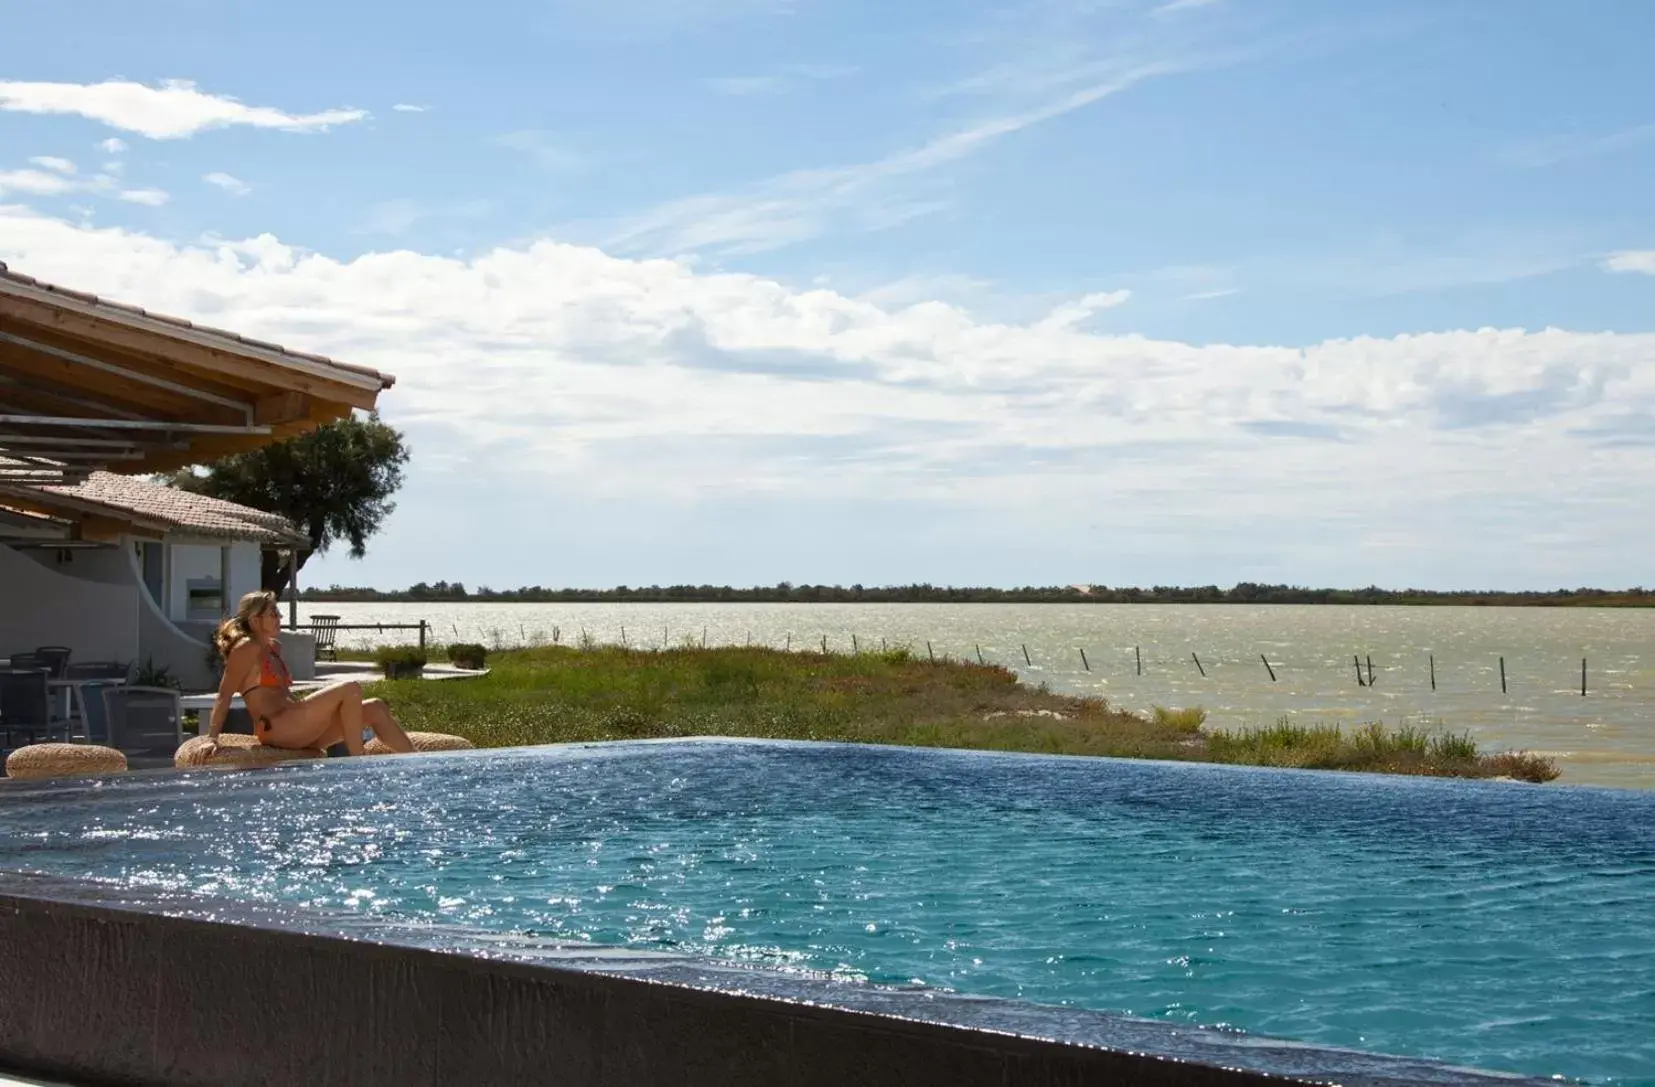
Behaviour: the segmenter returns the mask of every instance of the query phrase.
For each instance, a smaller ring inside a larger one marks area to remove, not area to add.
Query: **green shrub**
[[[164,665],[156,665],[151,657],[146,657],[144,663],[139,667],[133,680],[133,685],[141,687],[170,688],[182,691],[182,681],[172,675],[170,668]]]
[[[470,669],[482,669],[488,652],[484,646],[478,643],[455,643],[447,647],[447,655],[450,662],[460,667]]]
[[[1206,711],[1200,707],[1169,709],[1159,706],[1154,706],[1152,712],[1153,723],[1158,727],[1170,731],[1194,735],[1199,733],[1206,719]]]
[[[387,679],[407,678],[417,676],[427,663],[427,656],[423,649],[413,646],[390,646],[377,649],[374,654],[374,660]]]

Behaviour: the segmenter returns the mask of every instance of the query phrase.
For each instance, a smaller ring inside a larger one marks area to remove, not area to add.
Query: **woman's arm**
[[[249,657],[254,648],[250,642],[244,641],[233,649],[225,663],[219,687],[210,718],[208,736],[216,744],[232,705],[237,686],[233,677],[245,676],[250,663]]]

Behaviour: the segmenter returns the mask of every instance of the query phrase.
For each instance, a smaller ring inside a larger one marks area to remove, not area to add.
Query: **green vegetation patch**
[[[1192,760],[1476,777],[1508,776],[1540,781],[1558,774],[1548,761],[1524,755],[1481,756],[1469,739],[1371,726],[1346,734],[1336,727],[1287,725],[1236,734],[1205,730],[1202,710],[1158,710],[1149,718],[1114,709],[1101,699],[1071,697],[1020,684],[1013,672],[996,665],[917,659],[906,650],[848,655],[782,652],[764,648],[682,648],[660,651],[607,647],[577,648],[553,646],[490,653],[488,676],[456,681],[389,681],[375,686],[409,729],[459,734],[484,747],[705,735],[909,745],[1058,754]]]

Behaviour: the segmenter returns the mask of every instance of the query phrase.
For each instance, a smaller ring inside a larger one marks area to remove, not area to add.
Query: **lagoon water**
[[[114,893],[167,894],[175,910],[190,896],[350,915],[360,926],[417,926],[438,946],[485,953],[507,939],[576,941],[819,977],[1022,1001],[1018,1029],[1098,1041],[1078,1008],[1528,1074],[1628,1085],[1655,1082],[1655,793],[1146,762],[743,741],[582,745],[398,759],[334,760],[264,772],[117,777],[97,785],[25,784],[0,797],[0,868],[99,880]],[[1280,1059],[1256,1046],[1249,1061]]]
[[[822,604],[398,604],[301,604],[299,615],[336,614],[346,623],[430,621],[439,641],[465,640],[507,646],[581,638],[655,648],[666,643],[755,644],[819,650],[824,637],[834,653],[904,644],[921,653],[994,661],[1061,692],[1102,696],[1117,706],[1143,711],[1155,705],[1205,707],[1215,728],[1269,725],[1285,717],[1301,722],[1415,724],[1468,733],[1486,749],[1526,749],[1555,756],[1567,783],[1655,789],[1655,609],[1176,605]],[[411,640],[412,631],[343,633],[345,643],[378,644]],[[1353,657],[1373,666],[1374,685],[1358,687]],[[1587,661],[1587,695],[1580,695],[1582,658]],[[1501,692],[1500,658],[1504,657],[1507,689]]]

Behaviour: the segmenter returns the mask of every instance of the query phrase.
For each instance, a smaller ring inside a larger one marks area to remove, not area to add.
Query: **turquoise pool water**
[[[123,886],[303,906],[435,927],[463,943],[469,934],[514,933],[674,952],[775,969],[1100,1010],[1535,1075],[1655,1085],[1655,794],[1134,762],[758,742],[681,742],[539,749],[392,760],[340,760],[264,773],[139,776],[0,794],[0,868],[95,878]]]

